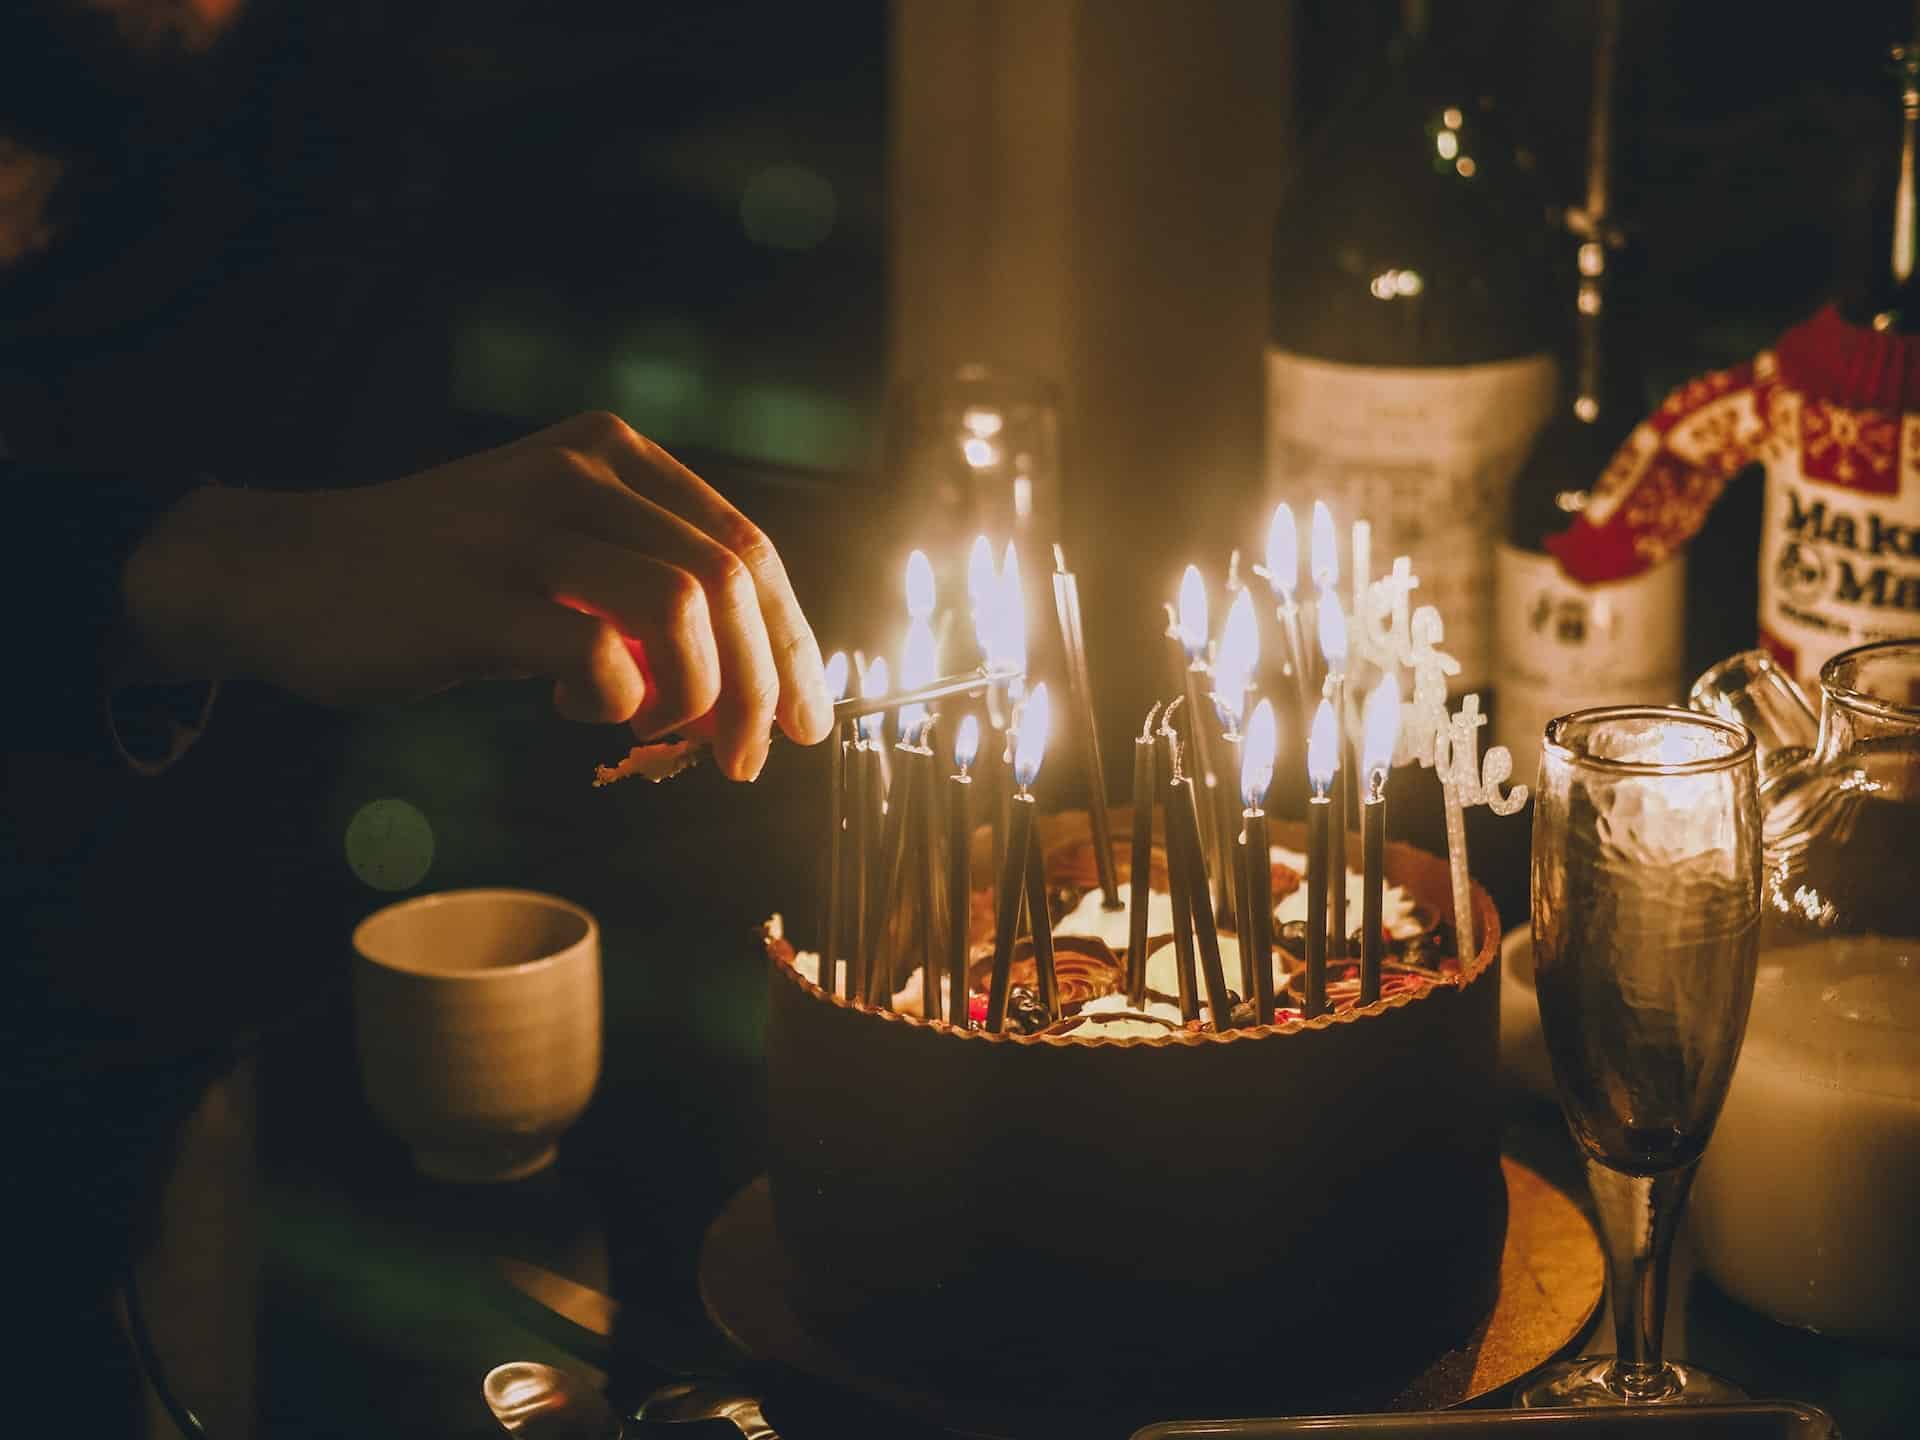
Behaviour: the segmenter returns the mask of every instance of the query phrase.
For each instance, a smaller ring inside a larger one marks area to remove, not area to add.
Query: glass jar
[[[1818,1331],[1920,1346],[1920,641],[1887,641],[1842,652],[1821,668],[1818,720],[1789,675],[1763,651],[1737,656],[1706,673],[1692,691],[1696,708],[1747,724],[1760,751],[1764,854],[1761,953],[1747,1036],[1719,1125],[1698,1174],[1692,1213],[1702,1264],[1721,1289],[1777,1319]]]

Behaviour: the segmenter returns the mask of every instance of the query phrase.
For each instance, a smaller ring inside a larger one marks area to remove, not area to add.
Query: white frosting
[[[1119,1014],[1142,1015],[1152,1018],[1167,1020],[1177,1025],[1181,1023],[1181,1016],[1177,1005],[1148,998],[1144,1006],[1138,1009],[1128,1004],[1125,994],[1115,993],[1089,1001],[1082,1007],[1081,1014]],[[1114,1033],[1108,1028],[1103,1026],[1099,1033]]]
[[[896,1014],[923,1016],[923,973],[916,967],[907,981],[893,996],[890,1007]],[[942,1002],[942,1014],[947,1015],[951,1011],[948,1002],[950,986],[948,978],[944,973],[938,977]]]
[[[1178,995],[1177,950],[1174,944],[1168,943],[1149,953],[1147,970],[1147,983],[1149,990],[1166,995]],[[1240,972],[1240,952],[1236,937],[1222,932],[1218,937],[1223,971],[1229,988],[1238,993],[1241,987]],[[1204,1010],[1206,1002],[1205,984],[1196,940],[1196,976],[1201,988],[1197,997]],[[1280,985],[1278,951],[1276,947],[1275,958],[1276,986]]]
[[[1390,936],[1403,939],[1419,934],[1421,930],[1412,897],[1403,887],[1387,884],[1382,899],[1382,923]],[[1349,869],[1346,899],[1346,920],[1343,933],[1350,935],[1361,926],[1364,900],[1364,876],[1359,872]],[[1278,903],[1275,909],[1275,926],[1293,922],[1304,922],[1307,916],[1307,888],[1304,881],[1297,889]],[[1270,850],[1273,861],[1286,866],[1304,877],[1307,864],[1306,855],[1273,845]]]
[[[1117,953],[1126,951],[1130,936],[1131,883],[1121,881],[1116,888],[1122,907],[1117,910],[1106,910],[1102,893],[1096,888],[1083,895],[1075,907],[1054,926],[1055,936],[1087,937],[1101,940]],[[1159,891],[1150,891],[1147,908],[1149,936],[1165,935],[1173,930],[1172,896]]]
[[[1094,1025],[1080,1027],[1068,1032],[1068,1038],[1133,1038],[1166,1036],[1170,1033],[1165,1026],[1130,1012],[1121,1017]]]

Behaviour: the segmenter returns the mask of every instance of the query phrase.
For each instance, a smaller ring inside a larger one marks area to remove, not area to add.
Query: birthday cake
[[[1491,1309],[1507,1217],[1499,1161],[1497,912],[1476,886],[1473,954],[1457,954],[1447,862],[1400,843],[1387,846],[1385,928],[1396,940],[1379,1000],[1363,1005],[1344,964],[1329,966],[1329,1013],[1303,1017],[1286,921],[1299,898],[1302,826],[1273,826],[1278,1004],[1268,1024],[1245,1012],[1231,1028],[1181,1010],[1163,923],[1152,919],[1167,877],[1158,835],[1153,847],[1146,998],[1127,995],[1124,914],[1102,913],[1084,814],[1042,817],[1034,833],[1044,852],[1059,1010],[1020,1023],[1034,956],[1016,950],[1007,1027],[998,1031],[923,1018],[912,946],[898,954],[890,1005],[857,1004],[818,985],[817,960],[770,933],[769,1170],[775,1217],[794,1304],[807,1325],[880,1369],[938,1393],[1005,1405],[1068,1404],[1145,1412],[1309,1409],[1410,1377],[1471,1333]],[[989,842],[974,837],[970,989],[985,990],[994,938]],[[1234,976],[1238,959],[1222,934],[1224,968]],[[946,994],[939,1013],[966,1013]]]

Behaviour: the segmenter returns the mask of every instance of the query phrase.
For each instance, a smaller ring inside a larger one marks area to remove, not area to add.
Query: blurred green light
[[[829,238],[835,219],[836,203],[832,185],[817,172],[799,165],[776,165],[755,173],[745,185],[740,204],[742,224],[751,241],[770,248],[800,251],[815,248]]]
[[[827,393],[793,386],[762,384],[741,387],[728,410],[727,443],[735,453],[796,466],[827,469],[851,466],[859,460],[864,433],[853,407]]]
[[[705,381],[690,365],[659,355],[624,353],[614,356],[607,373],[608,406],[643,432],[664,439],[680,434],[700,414],[705,403]]]

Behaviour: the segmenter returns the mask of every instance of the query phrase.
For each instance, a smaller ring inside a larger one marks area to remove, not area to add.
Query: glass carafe
[[[1821,668],[1818,717],[1792,680],[1764,651],[1735,656],[1710,670],[1693,688],[1694,707],[1749,725],[1759,750],[1764,850],[1760,962],[1745,1044],[1714,1139],[1706,1152],[1694,1192],[1692,1218],[1702,1263],[1720,1288],[1777,1319],[1811,1329],[1920,1347],[1920,641],[1889,641],[1844,651]]]

